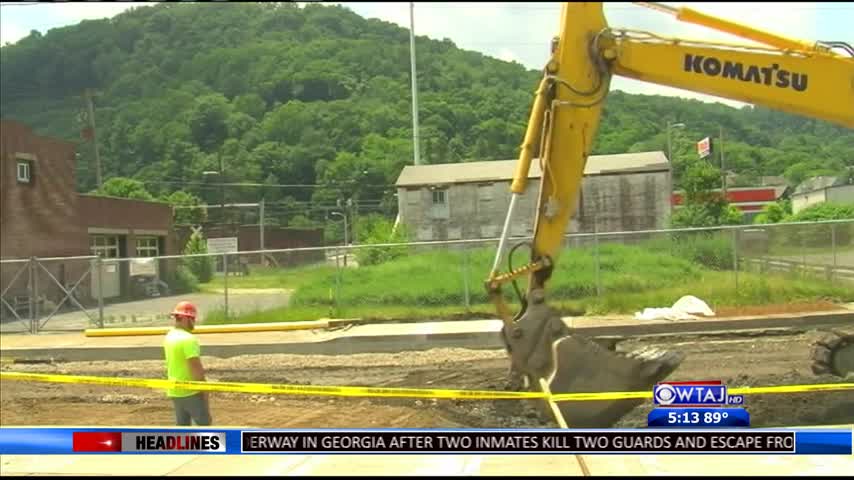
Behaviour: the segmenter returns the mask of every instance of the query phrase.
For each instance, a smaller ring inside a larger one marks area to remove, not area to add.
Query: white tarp
[[[700,318],[696,315],[707,316],[714,316],[715,314],[705,302],[696,297],[688,295],[681,298],[671,307],[667,308],[646,308],[641,312],[635,312],[635,319],[640,320],[690,320]]]

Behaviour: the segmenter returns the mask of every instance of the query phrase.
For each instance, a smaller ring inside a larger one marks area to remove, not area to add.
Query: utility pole
[[[412,93],[413,125],[413,137],[414,159],[414,165],[421,165],[418,128],[418,110],[417,87],[415,48],[414,21],[414,2],[410,2],[410,42],[411,64],[411,83]]]
[[[341,216],[343,219],[344,232],[343,230],[344,238],[344,258],[343,263],[346,268],[347,265],[347,256],[349,255],[349,251],[347,248],[349,245],[348,233],[348,229],[347,212],[341,213],[342,212],[332,211],[331,215]],[[339,203],[340,206],[340,200]]]
[[[668,121],[666,129],[667,144],[668,152],[668,162],[672,163],[672,146],[671,133],[671,129],[676,128],[684,128],[686,125],[683,123],[672,123]]]
[[[264,251],[265,249],[265,199],[266,198],[262,197],[259,207],[259,250]],[[262,253],[260,256],[262,266],[266,266],[266,254]]]
[[[260,239],[260,250],[264,250],[265,248],[265,198],[262,198],[259,207],[260,211],[259,216],[259,225],[260,233],[259,231]]]
[[[95,125],[94,110],[92,98],[93,93],[90,89],[86,89],[84,95],[87,102],[88,115],[89,125],[92,131],[92,140],[94,148],[96,167],[96,182],[99,189],[102,185],[102,171],[96,132]]]
[[[217,155],[219,163],[219,173],[221,205],[222,207],[221,212],[221,216],[223,224],[223,228],[225,228],[226,221],[225,206],[225,190],[224,181],[225,183],[224,174],[224,163],[222,157],[221,152],[218,151]]]
[[[723,129],[721,124],[719,127],[720,152],[721,162],[721,168],[723,177],[722,180],[722,188],[724,199],[727,199],[727,173],[725,167],[724,145],[723,136]]]

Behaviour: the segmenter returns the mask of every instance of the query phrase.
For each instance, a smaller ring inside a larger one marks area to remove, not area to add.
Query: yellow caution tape
[[[421,398],[459,399],[468,400],[525,399],[536,399],[549,398],[553,401],[592,401],[652,398],[652,392],[613,392],[554,394],[550,396],[541,392],[530,392],[396,388],[267,384],[222,382],[184,382],[159,379],[139,379],[10,372],[0,372],[0,379],[54,383],[107,385],[112,386],[160,389],[183,388],[188,390],[265,394],[283,394],[352,397]],[[727,389],[730,394],[764,394],[854,390],[854,383],[750,387]]]
[[[854,383],[839,383],[837,384],[818,384],[751,387],[728,388],[726,393],[733,395],[768,394],[793,393],[801,393],[823,391],[837,391],[854,390]],[[616,392],[586,393],[554,394],[550,399],[557,402],[564,401],[588,401],[634,399],[652,398],[652,391],[646,392]]]
[[[266,394],[287,394],[357,397],[437,398],[452,399],[529,399],[544,398],[545,394],[538,392],[515,392],[435,389],[383,388],[371,387],[329,386],[266,384],[219,382],[185,382],[160,379],[136,379],[46,374],[11,372],[0,372],[0,379],[55,383],[88,384],[159,389],[179,388],[192,390]]]

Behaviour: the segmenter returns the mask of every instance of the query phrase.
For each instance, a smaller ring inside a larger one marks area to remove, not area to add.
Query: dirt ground
[[[552,427],[550,420],[539,416],[532,402],[460,400],[373,399],[211,393],[211,407],[216,426],[279,428],[453,428]],[[504,351],[481,351],[457,349],[436,349],[431,351],[390,354],[366,354],[333,356],[259,355],[226,359],[204,358],[211,379],[220,381],[391,387],[455,388],[496,390],[505,388],[509,364]],[[684,335],[679,337],[632,339],[620,344],[619,349],[651,345],[687,352],[688,356],[670,380],[722,380],[732,387],[796,384],[839,383],[839,378],[813,375],[809,369],[809,348],[817,333],[760,335],[735,332],[724,335]],[[169,425],[173,422],[171,405],[161,392],[141,389],[1,381],[0,386],[0,425]],[[841,424],[854,422],[854,391],[823,393],[751,395],[745,401],[753,426],[761,427]],[[4,370],[105,376],[163,378],[163,365],[157,361],[123,362],[80,362],[49,365],[3,365]],[[652,402],[639,406],[621,421],[618,427],[643,427]]]

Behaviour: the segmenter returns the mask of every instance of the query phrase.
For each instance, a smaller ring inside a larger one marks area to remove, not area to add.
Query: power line
[[[195,186],[203,188],[210,187],[227,187],[268,188],[316,188],[320,189],[341,190],[354,187],[363,188],[381,188],[396,189],[397,185],[387,184],[361,184],[355,181],[346,183],[326,184],[277,184],[255,183],[250,182],[244,183],[216,183],[176,181],[139,181],[144,184],[154,184]]]

